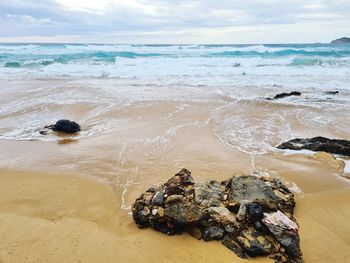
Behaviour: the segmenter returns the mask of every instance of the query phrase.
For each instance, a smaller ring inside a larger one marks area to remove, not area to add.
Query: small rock
[[[175,203],[180,202],[182,201],[184,197],[181,195],[172,195],[168,196],[165,202],[166,205],[169,205]]]
[[[152,215],[155,216],[157,215],[158,211],[158,209],[152,209]]]
[[[211,207],[206,210],[210,217],[216,222],[221,225],[225,225],[229,224],[238,225],[237,221],[234,215],[225,207]]]
[[[75,122],[68,120],[63,119],[58,121],[50,128],[54,131],[56,131],[68,133],[76,133],[80,131],[80,125]]]
[[[153,197],[152,201],[152,205],[157,206],[163,206],[164,204],[164,198],[162,193],[161,192],[157,192]]]
[[[223,239],[225,232],[222,228],[215,226],[213,226],[206,229],[203,234],[203,239],[204,241],[221,240]]]

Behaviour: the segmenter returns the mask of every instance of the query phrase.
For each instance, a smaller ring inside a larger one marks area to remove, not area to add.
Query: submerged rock
[[[327,91],[325,92],[324,93],[324,94],[329,95],[338,95],[339,93],[339,91]]]
[[[280,93],[276,95],[272,98],[268,98],[268,100],[275,100],[280,99],[291,96],[300,96],[301,94],[302,93],[297,91],[293,91],[289,93]]]
[[[151,227],[158,231],[170,235],[179,234],[185,231],[197,239],[202,239],[206,241],[219,240],[226,247],[242,258],[261,256],[269,256],[277,262],[287,262],[294,263],[303,262],[300,250],[298,230],[293,214],[295,203],[293,195],[279,178],[260,178],[253,176],[235,176],[228,180],[222,182],[212,181],[205,183],[195,183],[190,171],[183,169],[164,184],[157,187],[151,187],[136,200],[132,207],[133,219],[139,228]]]
[[[277,146],[277,148],[281,149],[300,150],[304,149],[314,151],[322,151],[335,154],[339,154],[347,156],[350,156],[350,141],[346,140],[330,139],[323,137],[315,137],[311,138],[304,139],[300,138],[293,139],[283,143]]]

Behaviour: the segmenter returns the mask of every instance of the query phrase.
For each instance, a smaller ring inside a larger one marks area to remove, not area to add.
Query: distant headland
[[[348,37],[344,37],[331,41],[331,44],[350,44],[350,38]]]

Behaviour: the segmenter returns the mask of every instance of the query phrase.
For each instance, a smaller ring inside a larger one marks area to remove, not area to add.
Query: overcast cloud
[[[325,1],[321,0],[251,0],[247,1],[225,0],[178,0],[34,0],[0,0],[0,41],[53,42],[101,42],[124,43],[256,43],[327,42],[334,38],[345,36],[350,36],[350,0]]]

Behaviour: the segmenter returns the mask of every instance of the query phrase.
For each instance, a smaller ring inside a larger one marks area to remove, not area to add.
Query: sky
[[[161,44],[198,44],[203,43],[212,44],[309,43],[321,42],[326,43],[334,39],[344,36],[350,37],[350,0],[201,0],[70,0],[0,0],[0,42],[51,42],[100,43]]]

